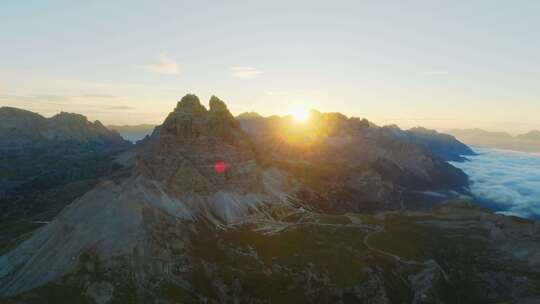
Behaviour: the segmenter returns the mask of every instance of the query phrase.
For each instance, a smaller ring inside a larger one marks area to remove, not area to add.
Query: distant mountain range
[[[505,149],[526,152],[540,153],[540,131],[534,130],[524,134],[513,136],[504,132],[492,132],[476,128],[474,129],[454,129],[446,130],[445,132],[454,136],[461,141],[469,145],[490,148]]]

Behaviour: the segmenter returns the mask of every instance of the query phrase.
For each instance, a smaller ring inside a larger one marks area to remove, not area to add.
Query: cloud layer
[[[492,149],[475,149],[480,155],[471,157],[471,162],[452,163],[463,170],[470,176],[472,184],[470,189],[474,196],[493,207],[501,213],[523,217],[534,218],[540,218],[540,155]]]

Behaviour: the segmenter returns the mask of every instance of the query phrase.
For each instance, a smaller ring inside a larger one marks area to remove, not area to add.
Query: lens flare
[[[214,164],[214,169],[216,173],[224,173],[226,171],[227,167],[226,163],[222,161],[219,161]]]

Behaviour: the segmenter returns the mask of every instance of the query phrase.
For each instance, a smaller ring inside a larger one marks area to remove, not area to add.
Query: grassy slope
[[[302,303],[326,303],[340,300],[344,303],[355,303],[381,297],[381,285],[391,303],[411,303],[414,293],[407,279],[420,270],[403,264],[384,254],[372,250],[363,242],[367,233],[372,233],[368,243],[379,250],[396,255],[408,260],[422,261],[433,259],[448,273],[449,283],[439,279],[435,284],[435,295],[446,303],[489,303],[485,279],[481,274],[504,272],[513,275],[530,277],[532,289],[540,282],[538,274],[523,268],[494,259],[494,251],[487,246],[486,232],[478,229],[442,229],[425,223],[430,220],[449,219],[443,214],[408,214],[387,213],[384,217],[365,215],[349,215],[366,224],[385,228],[382,232],[351,226],[350,216],[321,215],[317,220],[298,223],[281,232],[267,235],[255,231],[257,224],[244,226],[238,229],[224,231],[206,230],[194,235],[185,252],[190,258],[190,270],[181,275],[189,283],[188,287],[182,287],[169,277],[160,281],[150,296],[140,296],[141,290],[134,287],[127,276],[121,278],[101,274],[96,265],[70,278],[63,280],[63,285],[51,284],[18,298],[31,303],[36,299],[61,301],[62,288],[66,288],[65,293],[80,297],[82,303],[87,300],[83,295],[84,285],[78,280],[85,275],[86,281],[115,280],[120,282],[115,292],[115,303],[147,303],[159,298],[175,303],[198,303],[205,299],[211,302],[223,302],[237,299],[241,302]],[[373,278],[380,278],[380,286],[374,283]],[[538,290],[530,290],[529,294],[537,294]],[[511,300],[505,297],[496,300]]]

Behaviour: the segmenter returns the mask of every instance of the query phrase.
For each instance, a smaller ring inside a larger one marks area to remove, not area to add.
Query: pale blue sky
[[[206,101],[212,93],[227,101],[233,112],[256,111],[265,115],[284,114],[298,104],[326,111],[338,111],[349,115],[365,117],[379,124],[396,123],[404,128],[419,125],[441,129],[453,127],[477,127],[518,132],[540,127],[540,0],[524,1],[183,1],[3,1],[0,5],[0,104],[26,108],[49,116],[61,110],[81,113],[107,123],[160,123],[183,94],[193,92]]]

